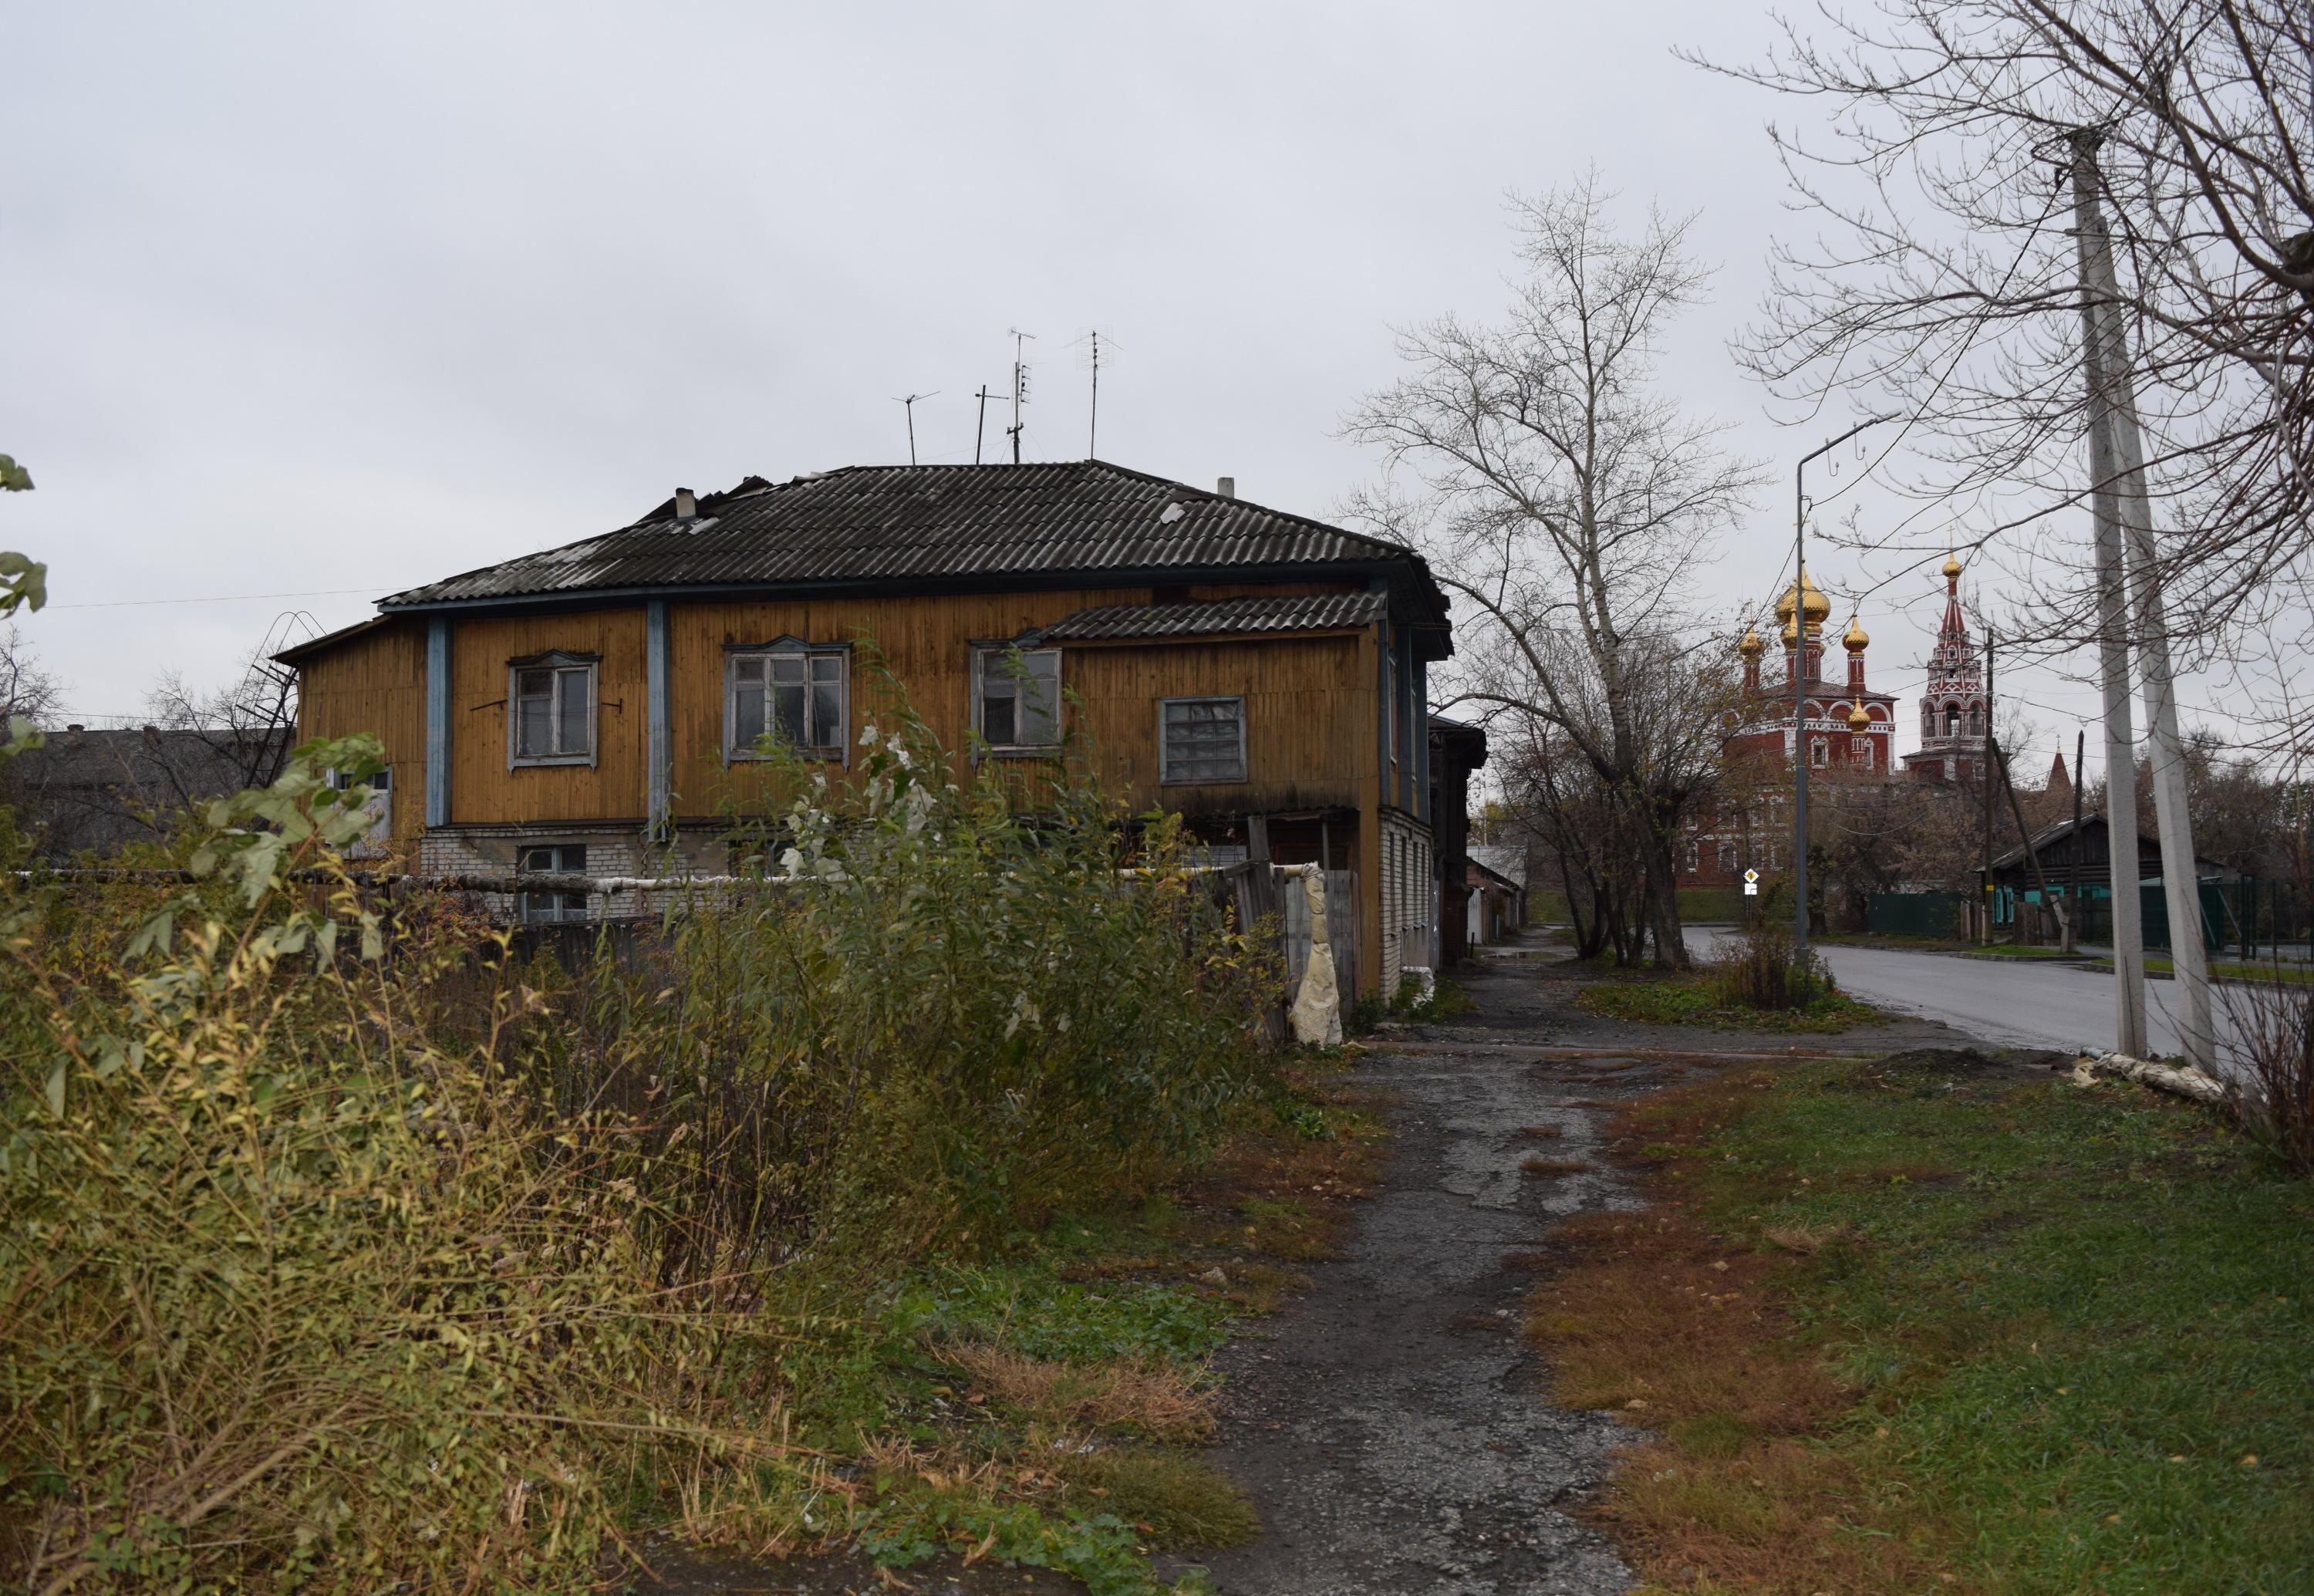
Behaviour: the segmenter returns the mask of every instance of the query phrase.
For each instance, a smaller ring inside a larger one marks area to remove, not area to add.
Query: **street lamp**
[[[1873,426],[1898,419],[1889,414],[1866,419],[1801,459],[1796,470],[1795,571],[1793,626],[1795,630],[1794,681],[1795,723],[1793,750],[1795,775],[1794,860],[1796,957],[1804,962],[1807,951],[1809,927],[1807,871],[1808,748],[1806,709],[1807,688],[1805,533],[1807,502],[1804,490],[1805,466]]]

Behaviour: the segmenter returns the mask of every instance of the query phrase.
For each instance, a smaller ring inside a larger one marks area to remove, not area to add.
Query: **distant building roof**
[[[1474,844],[1467,851],[1471,862],[1515,886],[1524,888],[1526,884],[1526,853],[1523,847],[1506,844]]]
[[[1445,600],[1420,555],[1400,543],[1104,463],[1099,460],[1014,466],[849,467],[777,483],[752,476],[727,492],[699,497],[694,516],[679,519],[673,498],[628,526],[400,592],[380,601],[384,613],[571,599],[667,589],[720,591],[846,586],[992,586],[1098,576],[1117,583],[1186,572],[1288,578],[1294,574],[1388,577],[1440,654],[1447,651]]]
[[[0,789],[38,832],[41,853],[56,859],[87,849],[105,850],[164,834],[171,817],[193,804],[269,780],[288,737],[281,730],[163,729],[149,727],[135,730],[47,730],[41,746],[27,750],[0,768]]]

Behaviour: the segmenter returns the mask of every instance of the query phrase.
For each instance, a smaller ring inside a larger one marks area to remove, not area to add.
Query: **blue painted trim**
[[[1431,798],[1430,715],[1427,701],[1427,661],[1417,660],[1412,672],[1413,719],[1414,809],[1422,823],[1435,826]]]
[[[427,731],[426,825],[436,828],[450,824],[452,736],[450,711],[451,692],[451,622],[446,615],[429,617],[427,647],[426,692]]]
[[[671,664],[667,604],[656,598],[646,604],[647,723],[647,823],[653,840],[660,838],[666,830],[671,808]]]

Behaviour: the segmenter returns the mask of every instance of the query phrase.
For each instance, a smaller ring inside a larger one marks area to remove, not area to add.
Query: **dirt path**
[[[1527,959],[1484,964],[1465,983],[1479,1010],[1458,1024],[1382,1038],[1360,1071],[1359,1084],[1394,1097],[1392,1153],[1381,1191],[1363,1208],[1343,1257],[1313,1271],[1314,1288],[1280,1317],[1246,1327],[1224,1353],[1223,1430],[1214,1459],[1253,1493],[1267,1529],[1252,1545],[1205,1559],[1224,1596],[1605,1596],[1634,1583],[1611,1546],[1568,1513],[1574,1499],[1603,1481],[1613,1450],[1636,1435],[1605,1415],[1556,1409],[1543,1394],[1544,1371],[1518,1335],[1521,1306],[1550,1225],[1572,1212],[1636,1205],[1620,1177],[1603,1166],[1540,1178],[1520,1168],[1532,1156],[1589,1165],[1605,1105],[1672,1082],[1703,1063],[1697,1053],[1786,1054],[1788,1040],[1595,1021],[1566,1006],[1571,989]],[[1870,1045],[1883,1047],[1950,1037],[1941,1027],[1908,1026],[1871,1032]],[[1833,1051],[1841,1039],[1806,1037],[1804,1052]]]

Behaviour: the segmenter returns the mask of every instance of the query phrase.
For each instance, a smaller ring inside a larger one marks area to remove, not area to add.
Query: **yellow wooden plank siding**
[[[423,832],[426,753],[424,691],[426,623],[420,619],[377,629],[302,663],[299,668],[298,739],[368,733],[380,738],[393,772],[392,835],[398,848],[412,842]]]
[[[1105,786],[1139,809],[1153,805],[1191,815],[1292,811],[1357,806],[1363,779],[1374,762],[1373,683],[1358,679],[1359,640],[1356,633],[1329,636],[1286,636],[1240,641],[1197,639],[1168,643],[1108,644],[1069,648],[1063,652],[1063,686],[1082,700],[1080,724],[1092,737]],[[1163,698],[1242,696],[1248,780],[1241,783],[1160,787],[1159,704]]]
[[[1378,802],[1376,646],[1371,627],[1357,632],[1081,642],[1063,645],[1062,679],[1072,727],[1086,740],[1108,791],[1137,812],[1156,807],[1197,816],[1355,808],[1365,818],[1353,829],[1358,868],[1373,882]],[[451,619],[452,825],[640,824],[648,812],[646,611],[633,607]],[[1152,590],[1142,587],[784,602],[669,603],[668,638],[672,815],[684,825],[764,810],[764,767],[725,759],[725,660],[728,648],[797,638],[809,644],[852,644],[846,738],[856,766],[859,732],[877,713],[879,693],[865,645],[872,642],[906,689],[917,712],[948,748],[962,751],[970,735],[972,644],[1015,637],[1084,608],[1151,603]],[[393,836],[406,845],[424,832],[426,620],[415,617],[359,634],[301,662],[300,733],[305,737],[372,731],[383,738],[394,770]],[[508,768],[509,662],[555,651],[599,657],[594,764]],[[1170,787],[1160,783],[1160,701],[1169,697],[1242,696],[1248,780]],[[1276,592],[1276,588],[1197,586],[1182,597],[1207,599]],[[1038,761],[1007,762],[1033,795]],[[1348,583],[1295,585],[1304,591],[1357,591]],[[1365,915],[1362,940],[1377,938],[1379,915]]]
[[[1091,735],[1111,790],[1142,808],[1155,801],[1199,813],[1355,804],[1357,774],[1339,763],[1363,750],[1371,766],[1372,731],[1361,738],[1349,727],[1361,714],[1370,729],[1375,710],[1369,683],[1359,706],[1344,701],[1356,692],[1354,639],[1267,637],[1243,644],[1194,638],[1166,643],[1070,645],[1063,648],[1063,687],[1083,701],[1072,723]],[[1148,603],[1148,588],[778,603],[675,604],[669,609],[674,813],[690,819],[754,807],[763,790],[760,766],[725,761],[724,657],[728,648],[790,637],[810,643],[854,643],[848,735],[852,740],[878,710],[879,692],[862,645],[870,641],[905,686],[916,712],[945,746],[964,749],[971,726],[971,643],[1012,638],[1082,608]],[[1158,791],[1156,743],[1160,697],[1247,694],[1249,783]]]
[[[644,610],[640,607],[552,614],[459,618],[453,630],[450,709],[453,775],[450,814],[456,824],[626,819],[640,823],[645,814],[647,711]],[[509,767],[510,661],[553,651],[599,657],[594,764]]]
[[[916,711],[946,747],[963,748],[970,724],[970,643],[1008,639],[1092,604],[1147,603],[1147,588],[775,602],[673,603],[669,608],[672,788],[676,816],[699,818],[720,813],[729,801],[749,810],[764,789],[760,765],[725,760],[725,660],[728,648],[792,637],[808,644],[853,645],[854,656],[850,674],[847,737],[855,756],[857,734],[879,709],[879,692],[862,645],[871,642],[906,688]]]

